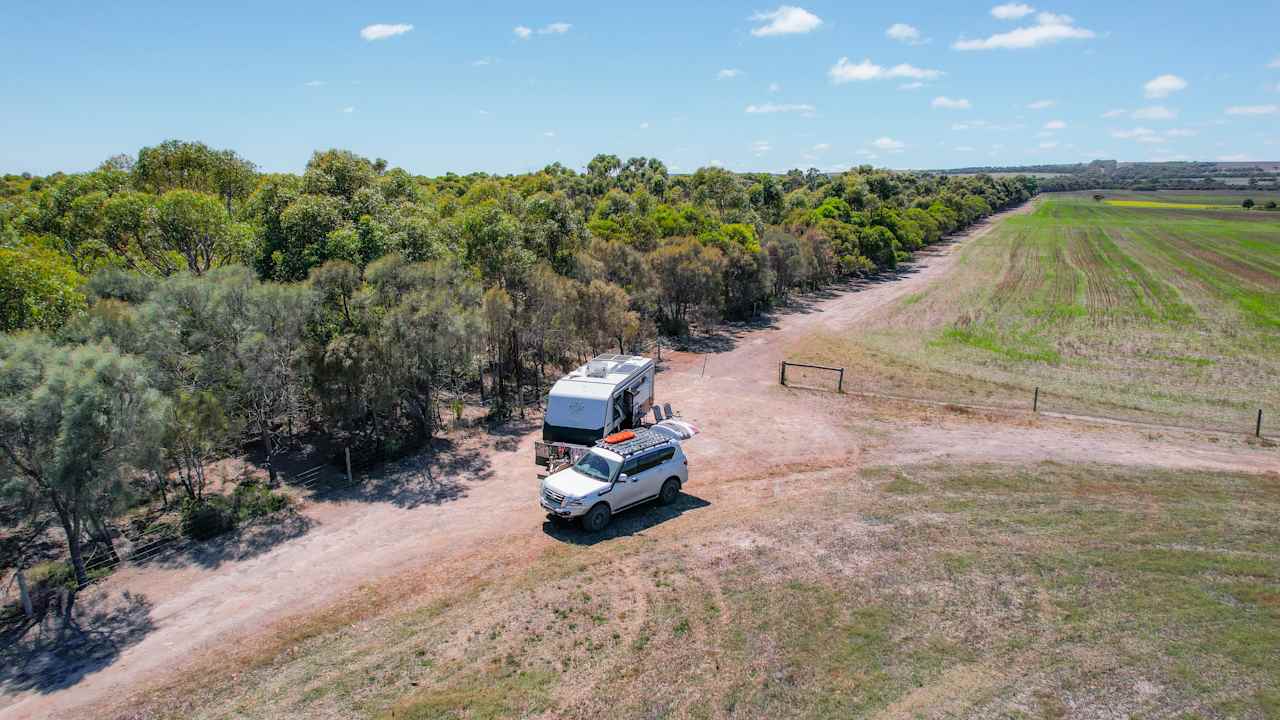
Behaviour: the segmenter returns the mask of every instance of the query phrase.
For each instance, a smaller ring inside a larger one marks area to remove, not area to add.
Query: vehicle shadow
[[[575,522],[547,518],[543,525],[543,532],[555,539],[568,544],[588,546],[620,537],[638,535],[655,526],[673,519],[690,511],[709,507],[711,503],[694,495],[683,493],[670,505],[666,506],[650,503],[616,515],[602,532],[587,533]]]
[[[81,593],[75,601],[71,623],[64,623],[58,613],[48,613],[42,622],[16,629],[0,637],[0,695],[13,695],[27,690],[45,694],[73,686],[85,677],[114,663],[125,649],[137,643],[156,627],[151,617],[152,605],[145,596],[125,591],[116,597],[106,593]]]

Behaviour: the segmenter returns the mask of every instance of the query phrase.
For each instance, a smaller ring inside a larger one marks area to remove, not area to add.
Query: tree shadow
[[[709,507],[711,503],[694,495],[683,493],[671,505],[663,506],[652,502],[623,512],[613,517],[609,525],[599,533],[587,533],[576,523],[548,516],[543,525],[543,532],[559,541],[575,545],[588,546],[620,537],[638,535],[651,528],[693,510]]]
[[[57,613],[50,613],[39,623],[25,626],[0,636],[0,691],[9,696],[26,690],[45,694],[73,686],[85,677],[114,663],[125,649],[137,643],[155,628],[151,615],[152,605],[145,596],[125,591],[115,598],[108,593],[81,593],[75,602],[71,622],[66,624]]]
[[[464,497],[467,485],[486,480],[493,476],[492,464],[487,454],[474,448],[465,448],[446,438],[437,438],[427,451],[379,466],[354,485],[335,488],[313,496],[312,500],[318,502],[386,502],[408,509],[430,504],[440,504]]]
[[[242,561],[258,556],[285,542],[301,537],[311,530],[316,523],[310,518],[291,509],[260,518],[218,537],[203,541],[177,541],[173,550],[161,552],[154,557],[134,563],[139,566],[151,565],[158,567],[170,568],[194,565],[208,569],[216,569],[224,563]]]

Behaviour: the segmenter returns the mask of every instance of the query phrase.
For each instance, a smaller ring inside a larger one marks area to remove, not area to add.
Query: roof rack
[[[635,437],[619,443],[609,443],[604,440],[596,441],[595,446],[615,453],[625,458],[654,448],[670,444],[672,440],[669,436],[656,432],[649,428],[638,428],[633,430]]]

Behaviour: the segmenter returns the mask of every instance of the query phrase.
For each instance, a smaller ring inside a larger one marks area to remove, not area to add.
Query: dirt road
[[[84,594],[86,607],[127,596],[145,601],[145,627],[106,657],[68,670],[66,676],[0,699],[0,714],[7,718],[84,716],[91,706],[113,700],[219,646],[249,637],[293,616],[327,606],[379,578],[464,555],[482,557],[489,548],[523,546],[531,553],[560,542],[543,531],[543,514],[537,506],[532,446],[536,424],[530,420],[498,435],[472,435],[428,462],[420,460],[389,470],[361,492],[307,503],[295,524],[217,545],[197,556],[122,571]],[[1064,420],[973,416],[888,402],[876,402],[778,387],[778,364],[792,344],[815,330],[850,331],[867,313],[942,276],[953,265],[955,244],[924,256],[899,278],[814,298],[761,327],[741,328],[723,337],[725,346],[714,353],[667,352],[658,384],[659,395],[705,431],[690,446],[692,490],[712,503],[690,514],[723,512],[742,502],[718,502],[731,495],[734,479],[776,469],[775,483],[785,483],[790,472],[921,460],[1106,462],[1161,466],[1280,471],[1274,452],[1186,433],[1153,434],[1135,428],[1105,427]],[[989,223],[970,233],[986,233]]]

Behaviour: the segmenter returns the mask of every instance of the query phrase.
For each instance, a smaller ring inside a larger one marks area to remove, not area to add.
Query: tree
[[[129,466],[159,440],[168,404],[148,382],[146,367],[138,358],[122,355],[107,344],[63,348],[38,335],[0,336],[0,462],[7,466],[12,490],[40,498],[57,517],[63,529],[77,582],[82,585],[88,582],[82,550],[82,537],[86,521],[104,499],[123,492],[123,481]]]
[[[226,211],[214,196],[188,190],[170,190],[160,197],[155,210],[154,227],[161,249],[179,254],[185,261],[187,268],[194,275],[203,275],[217,263],[235,255],[232,224]]]
[[[7,332],[28,329],[56,330],[64,325],[71,317],[84,308],[85,299],[81,291],[84,279],[64,256],[55,251],[36,246],[18,248],[0,247],[0,331]]]
[[[1255,205],[1255,201],[1251,198],[1246,198],[1241,203],[1242,207],[1246,210],[1251,210]]]

